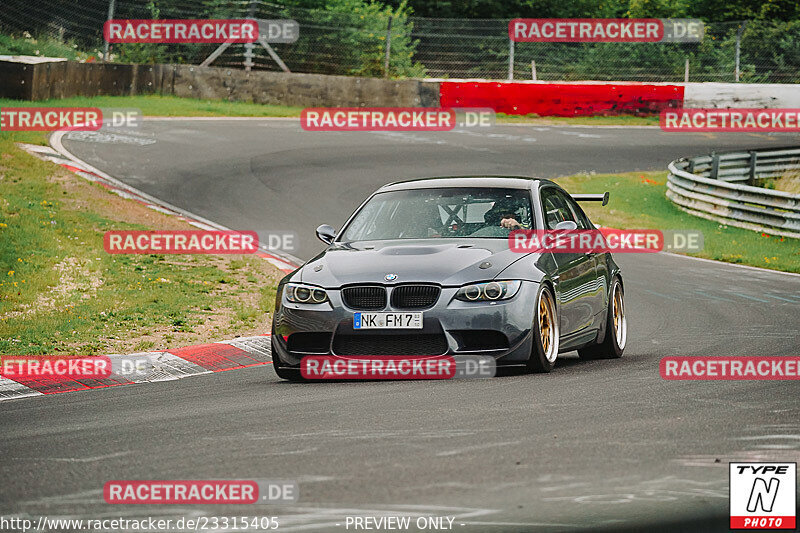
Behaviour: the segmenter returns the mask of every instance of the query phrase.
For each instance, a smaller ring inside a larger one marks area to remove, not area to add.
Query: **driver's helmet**
[[[492,207],[484,214],[484,221],[490,225],[499,225],[502,219],[507,216],[518,217],[517,211],[522,207],[521,200],[514,198],[503,198],[496,201]]]

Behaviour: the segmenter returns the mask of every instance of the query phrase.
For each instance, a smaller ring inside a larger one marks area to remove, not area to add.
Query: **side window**
[[[550,187],[541,190],[541,194],[545,224],[547,229],[554,229],[558,223],[565,221],[571,221],[578,222],[568,204],[571,200],[567,198],[558,190]]]
[[[579,229],[595,229],[595,227],[588,217],[583,211],[579,204],[569,197],[569,204],[575,216],[575,220]]]

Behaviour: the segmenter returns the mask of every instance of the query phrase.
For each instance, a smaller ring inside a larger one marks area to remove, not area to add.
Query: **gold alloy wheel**
[[[543,291],[540,296],[538,310],[538,321],[540,337],[543,351],[546,358],[550,362],[554,361],[557,355],[558,343],[558,329],[555,320],[556,320],[554,303],[551,295],[549,291]]]
[[[614,329],[617,345],[620,349],[624,349],[627,338],[627,320],[625,314],[623,293],[619,284],[618,283],[614,285],[613,303],[613,319]]]

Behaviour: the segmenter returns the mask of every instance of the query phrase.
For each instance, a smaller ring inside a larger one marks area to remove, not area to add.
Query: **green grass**
[[[151,95],[140,95],[138,96],[112,96],[78,97],[31,102],[7,99],[0,99],[0,107],[21,107],[34,105],[38,107],[97,107],[101,108],[118,107],[135,108],[140,109],[145,116],[184,116],[235,117],[298,117],[303,108],[288,106],[259,104],[244,102],[234,102],[222,100],[203,100],[171,96]]]
[[[137,343],[133,349],[137,352],[143,352],[149,350],[155,346],[155,342],[148,340],[142,340]]]
[[[666,229],[701,230],[704,236],[704,248],[702,252],[687,255],[790,272],[800,272],[800,240],[778,237],[744,229],[724,225],[688,214],[680,210],[666,198],[666,172],[632,172],[620,174],[584,174],[557,179],[558,183],[571,193],[594,193],[610,191],[609,205],[603,206],[588,202],[582,205],[593,222],[603,226],[624,229]]]
[[[84,52],[78,49],[78,45],[72,42],[62,42],[49,36],[32,36],[26,32],[21,35],[15,36],[4,34],[0,34],[0,55],[24,55],[46,57],[66,58],[70,60],[80,61],[85,60],[93,56],[97,56],[99,52],[97,50],[91,53]]]
[[[299,117],[303,107],[261,104],[220,100],[203,100],[171,96],[151,95],[113,96],[77,97],[33,102],[33,105],[45,107],[64,107],[135,108],[140,109],[145,116],[170,116],[247,117]],[[536,115],[516,116],[499,113],[497,117],[497,124],[518,124],[583,125],[658,126],[658,117],[646,117],[629,115],[576,117],[540,117]],[[31,106],[32,102],[6,99],[0,99],[0,107],[10,107]]]
[[[503,113],[497,113],[497,123],[522,123],[541,124],[564,125],[607,125],[630,126],[659,126],[659,116],[636,116],[632,115],[598,116],[560,117],[552,116],[543,117],[535,114],[527,115],[507,115]]]
[[[226,259],[209,256],[111,255],[103,250],[103,233],[111,229],[152,229],[139,224],[121,222],[100,214],[94,204],[87,207],[87,190],[93,191],[92,202],[100,194],[122,201],[94,184],[90,184],[50,163],[39,160],[17,148],[13,141],[31,141],[30,135],[0,132],[0,354],[90,354],[109,353],[124,340],[132,351],[158,347],[164,350],[171,341],[185,345],[187,337],[206,321],[212,308],[224,316],[215,318],[227,332],[238,332],[236,319],[265,331],[275,292],[275,279],[266,279],[256,258]],[[231,287],[241,291],[243,299],[250,291],[252,303],[272,298],[257,307],[246,307],[231,292]],[[77,187],[66,188],[63,180],[77,180]],[[234,270],[226,266],[231,260],[238,261]],[[244,283],[245,277],[258,280],[255,284]],[[146,209],[130,201],[132,209]],[[158,342],[143,337],[158,335]]]

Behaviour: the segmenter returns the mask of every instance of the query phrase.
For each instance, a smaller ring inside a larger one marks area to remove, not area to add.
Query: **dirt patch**
[[[272,302],[264,296],[264,291],[277,285],[284,274],[269,263],[259,258],[250,256],[216,256],[207,258],[219,268],[228,274],[230,282],[218,285],[212,292],[213,300],[218,301],[222,300],[226,304],[219,306],[211,306],[207,309],[196,309],[203,317],[199,324],[193,324],[186,330],[167,325],[145,331],[134,331],[130,338],[112,341],[113,351],[117,353],[130,353],[134,351],[156,351],[196,344],[203,344],[240,337],[255,336],[269,333],[271,327],[272,309]],[[175,265],[181,265],[182,261],[178,259],[169,262]]]
[[[40,294],[35,302],[21,305],[20,309],[3,314],[3,319],[16,318],[24,318],[36,313],[49,312],[57,308],[65,308],[70,297],[77,294],[82,299],[88,299],[93,297],[103,282],[100,276],[86,267],[86,262],[74,257],[67,257],[55,265],[54,269],[58,274],[58,281],[47,294]]]
[[[181,301],[176,302],[175,308],[187,318],[177,320],[166,316],[158,320],[159,326],[133,326],[122,334],[118,332],[91,336],[98,353],[130,353],[140,351],[155,351],[220,341],[238,337],[260,335],[270,332],[274,288],[285,274],[267,261],[256,256],[166,255],[160,262],[176,267],[214,267],[224,274],[224,282],[196,281],[210,286],[208,304],[190,308],[181,308]],[[108,221],[139,225],[154,230],[198,230],[185,220],[156,211],[138,202],[119,196],[98,183],[93,182],[60,168],[54,168],[45,180],[61,187],[66,194],[58,193],[62,210],[96,214]],[[104,288],[102,267],[96,269],[89,259],[66,257],[55,265],[58,281],[49,290],[38,295],[35,301],[5,314],[3,318],[35,321],[36,317],[63,311],[69,313],[75,302],[109,297]],[[56,350],[72,353],[83,353],[88,339],[74,340],[55,341]],[[100,233],[105,229],[88,227],[83,229]],[[163,283],[171,283],[166,279],[158,279]]]
[[[782,177],[774,180],[773,184],[775,189],[793,194],[800,195],[800,171],[796,171],[794,172],[789,172]]]
[[[147,226],[153,229],[164,230],[171,230],[198,229],[185,221],[175,216],[170,216],[145,206],[136,201],[124,198],[110,191],[100,184],[95,182],[91,182],[64,169],[49,176],[48,181],[61,185],[67,193],[67,197],[62,202],[65,208],[77,210],[90,210],[106,218],[116,221]]]

